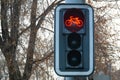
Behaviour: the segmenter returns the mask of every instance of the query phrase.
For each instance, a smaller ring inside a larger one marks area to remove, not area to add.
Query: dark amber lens
[[[81,38],[79,34],[75,33],[71,33],[68,37],[68,44],[69,48],[74,49],[76,49],[80,47],[81,43]]]

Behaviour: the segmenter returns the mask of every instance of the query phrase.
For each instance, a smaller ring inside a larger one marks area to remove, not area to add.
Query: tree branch
[[[36,18],[36,14],[37,4],[37,0],[33,0],[33,2],[31,8],[31,22],[30,29],[31,29],[29,41],[27,52],[27,57],[25,66],[22,80],[28,80],[30,78],[32,70],[32,66],[33,64],[32,65],[33,59],[33,55],[35,47],[35,42],[36,38],[37,30],[35,26],[36,24],[35,25],[36,21],[35,22]]]
[[[65,0],[61,0],[59,1],[55,2],[57,1],[55,1],[44,11],[41,15],[36,18],[36,22],[38,19],[39,21],[39,23],[37,24],[37,28],[39,28],[43,21],[45,16],[58,4],[63,1]],[[25,29],[20,33],[19,32],[19,37],[25,32],[29,29],[30,29],[30,26]],[[39,19],[40,19],[41,20],[39,20]]]
[[[18,37],[18,33],[19,23],[20,9],[21,5],[21,1],[19,0],[15,0],[11,9],[11,32],[10,33],[11,39],[15,41],[17,45]]]
[[[6,41],[8,39],[9,35],[8,28],[7,17],[8,3],[7,1],[3,0],[1,0],[1,20],[2,34],[3,40]]]
[[[38,62],[41,63],[45,61],[46,60],[51,57],[54,52],[55,51],[52,51],[49,53],[41,59],[33,61],[33,64],[38,63]]]
[[[9,74],[9,79],[12,80],[20,80],[21,76],[21,75],[16,59],[16,55],[15,53],[17,45],[18,39],[18,33],[19,21],[20,7],[21,3],[20,5],[20,0],[14,0],[12,9],[11,11],[13,11],[11,15],[12,16],[11,19],[13,21],[9,22],[12,23],[11,34],[9,37],[8,27],[8,23],[9,23],[8,19],[9,17],[7,12],[9,7],[8,6],[8,2],[10,1],[6,0],[2,0],[1,2],[2,6],[1,9],[2,11],[1,15],[2,14],[4,19],[1,19],[4,21],[1,21],[2,27],[2,33],[4,45],[4,48],[1,48],[6,60]]]
[[[56,0],[43,12],[36,20],[41,19],[38,21],[37,28],[39,28],[42,23],[43,22],[45,17],[55,6],[65,0],[56,1]]]

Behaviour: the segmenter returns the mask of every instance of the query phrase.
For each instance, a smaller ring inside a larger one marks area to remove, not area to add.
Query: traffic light
[[[85,76],[89,75],[93,72],[94,68],[94,25],[93,27],[94,22],[93,11],[92,7],[86,4],[61,4],[57,6],[55,10],[55,19],[54,24],[55,22],[55,26],[54,33],[55,31],[54,40],[54,45],[55,55],[54,60],[55,64],[54,67],[57,74],[63,76]]]

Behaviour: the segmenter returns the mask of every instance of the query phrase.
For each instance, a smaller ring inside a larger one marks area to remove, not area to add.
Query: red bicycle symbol
[[[65,21],[65,25],[71,27],[69,26],[76,25],[79,27],[83,26],[83,22],[80,18],[79,20],[79,17],[76,17],[70,16],[70,19],[68,19]]]

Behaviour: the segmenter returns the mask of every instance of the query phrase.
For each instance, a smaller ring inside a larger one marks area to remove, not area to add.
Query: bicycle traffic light
[[[94,25],[93,16],[93,8],[88,5],[84,4],[61,4],[57,6],[55,10],[55,30],[54,28],[55,34],[54,40],[55,44],[55,70],[58,75],[67,76],[85,76],[89,75],[93,72],[94,64],[94,30],[93,23]]]

